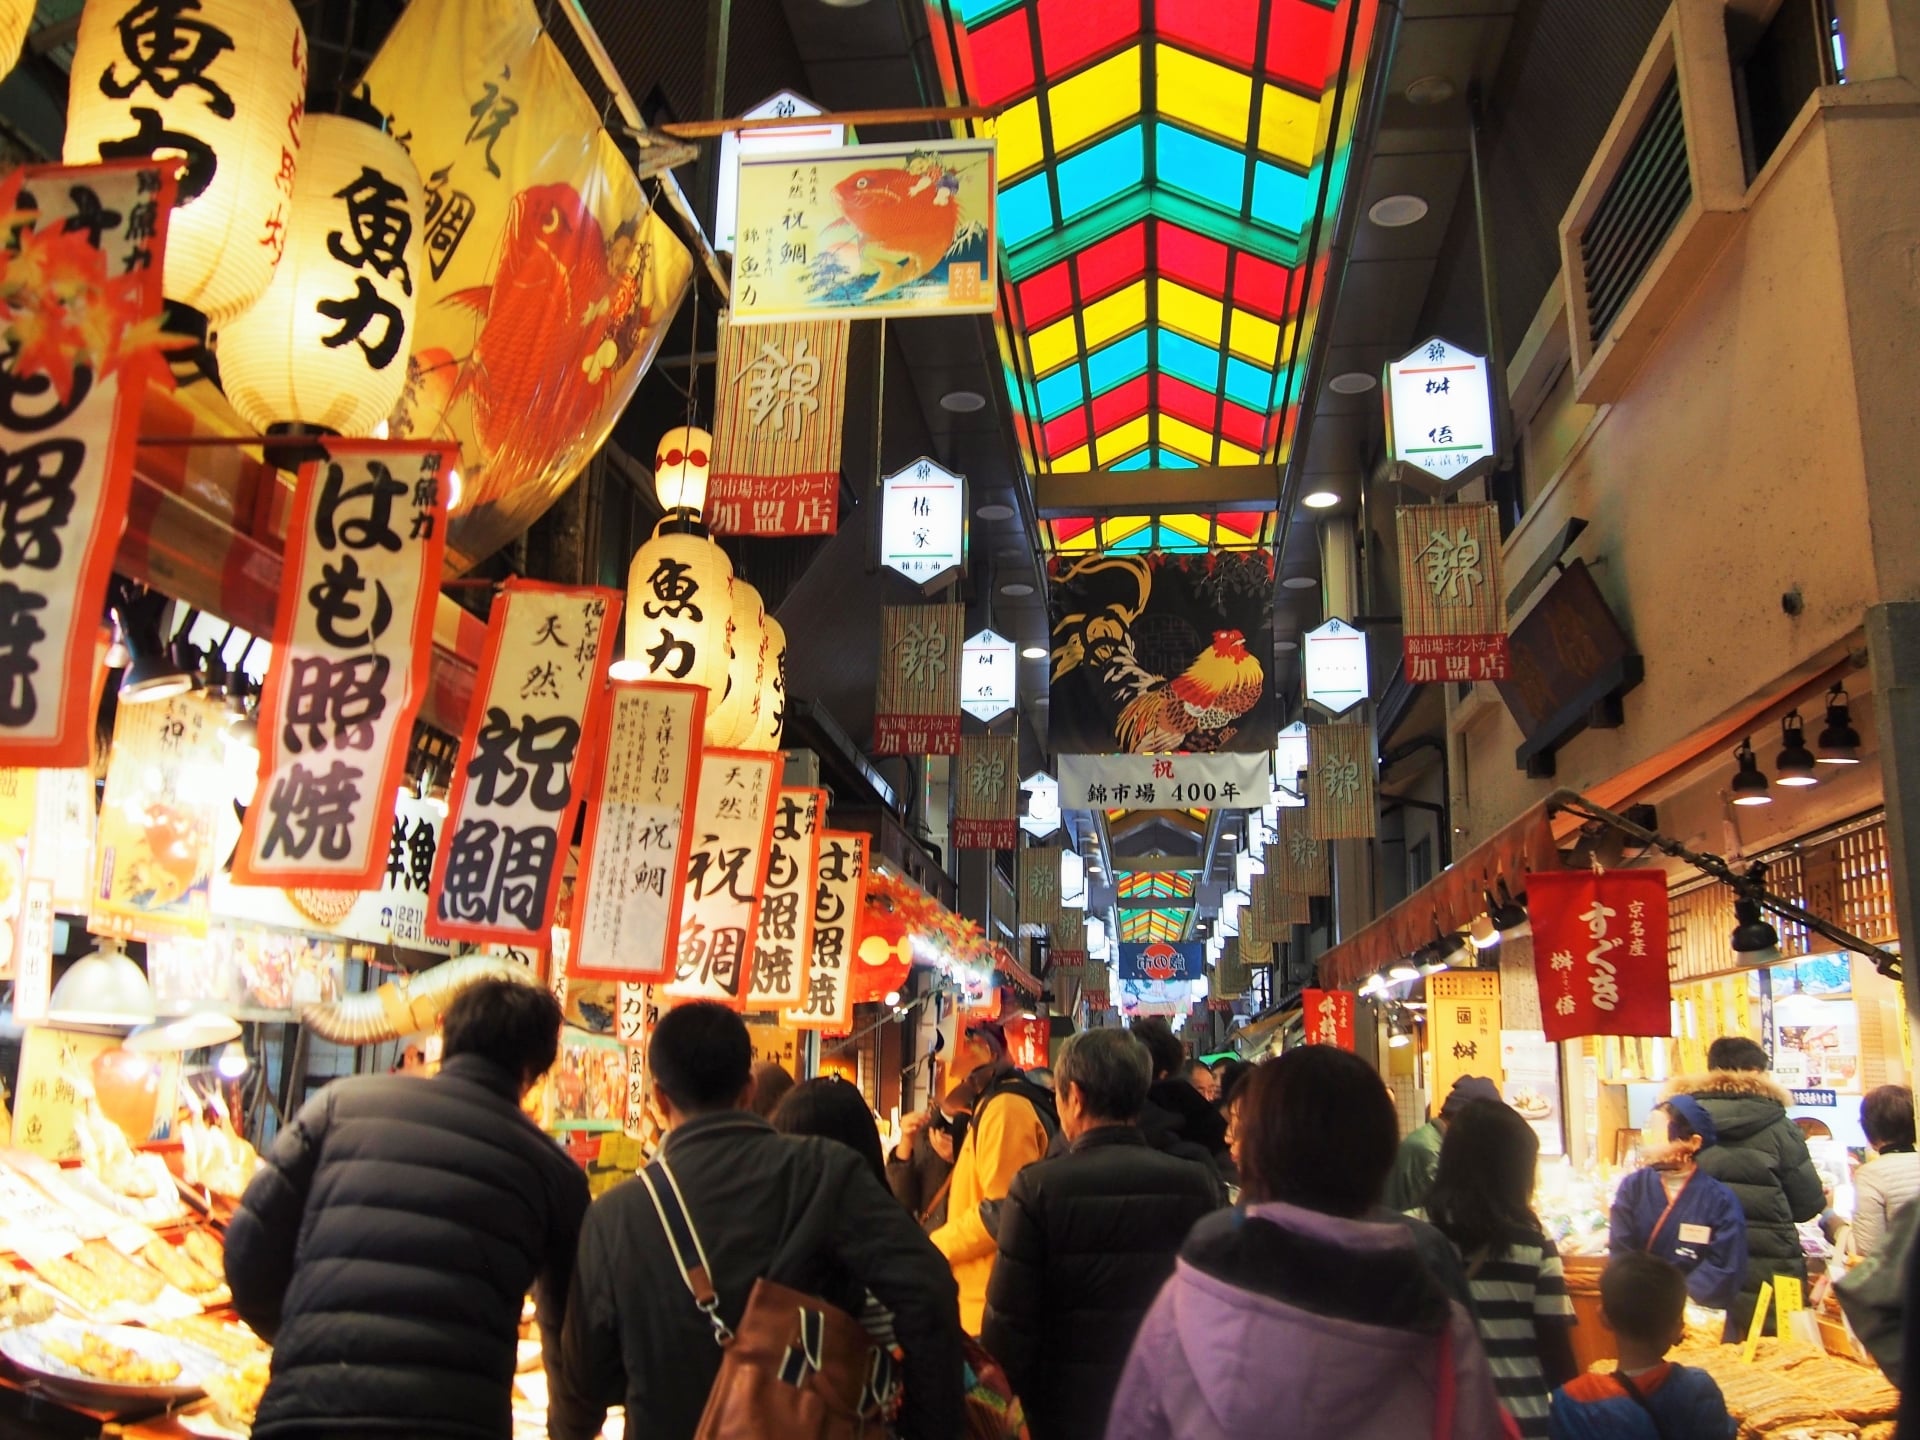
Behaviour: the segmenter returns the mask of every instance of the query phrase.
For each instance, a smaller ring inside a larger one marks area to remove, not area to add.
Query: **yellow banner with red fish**
[[[452,507],[447,562],[463,570],[521,532],[559,496],[610,434],[690,284],[693,263],[686,249],[649,207],[634,175],[560,51],[544,32],[533,0],[412,0],[366,75],[372,98],[410,153],[425,183],[422,277],[406,389],[394,418],[393,437],[452,439],[461,444],[461,487]]]
[[[732,320],[734,324],[993,312],[996,289],[996,141],[975,139],[900,145],[867,145],[817,152],[740,157]]]

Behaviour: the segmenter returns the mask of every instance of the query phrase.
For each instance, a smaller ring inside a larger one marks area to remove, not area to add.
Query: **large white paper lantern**
[[[763,612],[763,630],[765,637],[765,652],[762,663],[762,683],[756,708],[754,730],[742,747],[750,750],[771,751],[779,748],[782,738],[786,701],[784,666],[787,650],[787,638],[784,629],[771,613]]]
[[[756,588],[736,578],[733,583],[732,624],[729,640],[730,656],[727,687],[719,702],[708,709],[704,740],[709,747],[738,748],[753,735],[762,676],[762,663],[765,647],[763,600]]]
[[[222,386],[237,411],[256,430],[293,422],[363,438],[392,411],[404,388],[421,269],[422,182],[407,151],[389,135],[369,124],[336,115],[310,115],[304,122],[301,166],[290,213],[286,251],[267,291],[250,309],[220,329],[217,348]]]
[[[709,713],[720,703],[726,688],[730,656],[728,634],[732,605],[733,568],[724,551],[702,534],[667,530],[668,521],[638,550],[630,566],[625,609],[625,654],[612,670],[618,678],[641,678],[703,686],[708,692]]]
[[[290,0],[195,0],[191,5],[160,0],[89,0],[82,14],[73,58],[64,157],[69,164],[156,154],[180,156],[186,164],[167,237],[164,292],[168,299],[201,311],[215,330],[254,303],[267,289],[286,242],[300,154],[307,74],[307,49],[303,31]]]

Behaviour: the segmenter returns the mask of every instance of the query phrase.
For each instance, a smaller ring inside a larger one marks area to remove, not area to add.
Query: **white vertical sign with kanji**
[[[744,1010],[775,821],[775,802],[782,757],[777,753],[708,749],[702,752],[686,865],[674,978],[664,992],[671,1000],[711,1000]]]
[[[824,789],[789,787],[778,790],[765,894],[747,992],[748,1010],[776,1010],[797,1005],[804,999],[813,939],[813,900],[819,859],[820,837],[828,802]]]
[[[864,898],[864,888],[869,859],[869,836],[860,833],[823,831],[820,837],[819,867],[814,900],[814,946],[805,999],[800,1006],[784,1013],[783,1024],[841,1035],[851,1028],[853,1010],[852,973],[856,929]]]
[[[1486,359],[1435,336],[1386,366],[1384,394],[1388,435],[1393,459],[1399,463],[1401,477],[1434,494],[1449,494],[1492,467],[1496,459],[1493,399]]]

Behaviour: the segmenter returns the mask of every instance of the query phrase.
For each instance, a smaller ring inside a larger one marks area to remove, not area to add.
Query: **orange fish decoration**
[[[936,164],[917,173],[909,169],[871,169],[859,171],[838,183],[833,190],[847,219],[859,236],[862,273],[874,273],[877,277],[863,298],[871,301],[927,276],[953,248],[960,227],[959,178]]]

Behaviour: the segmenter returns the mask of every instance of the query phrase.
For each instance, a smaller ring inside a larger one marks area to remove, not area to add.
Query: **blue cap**
[[[1498,1088],[1490,1078],[1480,1076],[1464,1075],[1456,1079],[1441,1107],[1441,1115],[1449,1119],[1456,1114],[1467,1104],[1476,1100],[1488,1100],[1502,1104],[1502,1097]]]
[[[1681,1094],[1669,1097],[1661,1102],[1663,1107],[1682,1117],[1688,1125],[1700,1138],[1702,1149],[1716,1145],[1718,1137],[1716,1126],[1703,1105],[1692,1096]]]

